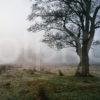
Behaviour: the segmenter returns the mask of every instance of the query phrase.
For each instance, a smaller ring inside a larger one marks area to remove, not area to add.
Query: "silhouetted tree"
[[[80,58],[80,62],[77,69],[76,74],[77,75],[87,76],[90,74],[89,71],[89,55],[88,57],[89,51],[93,42],[93,39],[95,34],[95,30],[99,28],[100,26],[100,12],[99,14],[100,6],[100,0],[33,0],[32,11],[30,15],[29,16],[29,20],[32,21],[36,19],[37,18],[41,20],[40,22],[34,22],[34,24],[27,30],[34,32],[38,31],[45,30],[45,34],[44,37],[43,42],[47,43],[50,47],[56,47],[57,49],[61,49],[69,46],[74,47],[76,50],[76,52]]]

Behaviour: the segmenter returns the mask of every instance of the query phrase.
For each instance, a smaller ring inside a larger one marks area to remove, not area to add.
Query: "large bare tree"
[[[80,62],[77,68],[76,75],[79,75],[86,76],[90,75],[89,68],[89,51],[93,42],[94,37],[95,33],[96,32],[94,31],[100,27],[100,0],[33,0],[32,11],[28,18],[29,18],[30,21],[35,21],[29,28],[28,30],[34,32],[38,31],[45,30],[45,34],[44,37],[43,42],[47,43],[48,45],[52,47],[56,47],[57,49],[61,49],[69,46],[74,47],[76,50],[76,52],[80,58]],[[41,21],[37,23],[36,20],[37,18],[41,20]]]

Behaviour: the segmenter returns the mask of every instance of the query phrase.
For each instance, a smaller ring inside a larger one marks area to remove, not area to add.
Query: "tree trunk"
[[[77,56],[78,55],[80,59],[80,61],[77,67],[76,71],[75,76],[80,76],[82,71],[82,53],[81,48],[78,48]]]
[[[81,75],[84,76],[88,76],[89,74],[89,60],[88,49],[87,51],[88,47],[86,46],[88,46],[86,41],[85,41],[82,48],[82,71]]]
[[[83,42],[83,47],[79,48],[79,46],[76,51],[79,51],[77,53],[80,59],[80,61],[77,67],[76,74],[75,72],[75,76],[89,76],[89,61],[88,48],[88,42],[86,41]]]
[[[80,61],[77,67],[76,71],[75,76],[81,76],[82,68],[81,64],[82,66],[82,62]]]
[[[82,65],[81,67],[82,63],[82,49],[80,44],[78,42],[76,45],[76,50],[78,57],[79,55],[80,61],[77,67],[76,71],[75,76],[80,76],[82,71]]]

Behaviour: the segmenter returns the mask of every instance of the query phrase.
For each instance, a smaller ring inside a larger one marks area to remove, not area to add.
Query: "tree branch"
[[[93,15],[93,21],[95,21],[97,15],[99,10],[100,10],[100,5],[98,6],[97,6]]]

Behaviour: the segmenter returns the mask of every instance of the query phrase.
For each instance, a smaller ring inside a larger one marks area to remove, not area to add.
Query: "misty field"
[[[62,67],[62,69],[61,71],[59,66],[58,69],[55,66],[53,71],[50,71],[50,69],[47,70],[42,68],[40,71],[36,71],[35,69],[20,69],[22,70],[16,69],[8,70],[2,69],[1,73],[0,74],[0,100],[100,100],[100,68],[98,67],[91,67],[91,73],[95,76],[91,77],[73,77],[75,68],[73,67],[67,67],[69,68]]]

